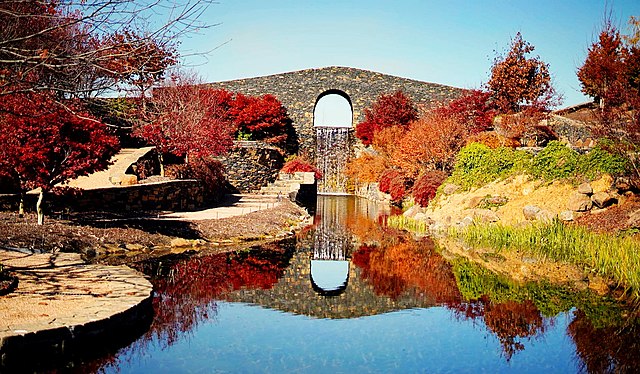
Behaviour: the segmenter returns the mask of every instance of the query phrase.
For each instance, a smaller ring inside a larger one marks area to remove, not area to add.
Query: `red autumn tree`
[[[228,91],[212,90],[202,85],[194,74],[181,73],[175,75],[162,87],[154,90],[149,111],[143,113],[145,120],[134,127],[134,133],[156,146],[162,162],[162,153],[168,153],[181,157],[185,157],[188,163],[189,157],[206,158],[224,153],[231,147],[234,127],[230,120],[226,103],[229,97]]]
[[[428,115],[412,123],[405,135],[399,140],[391,161],[414,178],[422,173],[433,170],[440,170],[447,171],[452,168],[456,154],[464,144],[469,133],[467,128],[453,117],[447,117],[433,111]]]
[[[106,70],[117,83],[122,83],[129,87],[133,87],[136,95],[141,98],[142,110],[146,110],[146,99],[147,93],[155,83],[159,82],[164,78],[166,70],[177,63],[177,52],[175,47],[168,41],[163,42],[155,39],[150,35],[144,35],[128,29],[109,36],[103,41],[101,47],[105,55],[104,59],[99,60],[101,67]]]
[[[470,134],[476,134],[487,130],[492,127],[493,118],[498,114],[497,108],[492,100],[490,92],[481,90],[468,90],[461,97],[451,102],[447,105],[436,109],[435,112],[443,117],[452,117],[467,128]]]
[[[598,41],[592,44],[589,49],[587,57],[583,65],[578,70],[577,74],[582,86],[582,92],[592,97],[598,102],[602,111],[606,111],[608,108],[620,105],[623,101],[623,96],[625,81],[625,69],[624,56],[626,51],[619,32],[616,27],[612,25],[610,21],[606,21],[604,26],[598,37]]]
[[[543,62],[539,56],[533,57],[527,57],[536,48],[523,39],[519,31],[511,43],[511,47],[506,56],[498,56],[494,61],[491,71],[491,76],[487,85],[498,108],[504,113],[510,114],[519,112],[525,107],[531,107],[541,110],[545,110],[557,104],[559,99],[551,83],[551,77],[549,71],[549,65]]]
[[[251,138],[251,140],[263,140],[269,143],[281,146],[285,143],[287,139],[286,128],[290,122],[286,109],[278,99],[272,95],[265,95],[257,97],[249,96],[237,93],[234,99],[231,103],[230,114],[238,132],[243,134]]]
[[[91,96],[105,89],[113,89],[114,83],[136,76],[138,81],[143,81],[157,70],[147,68],[157,63],[153,50],[157,47],[175,46],[178,38],[206,25],[196,20],[213,0],[188,0],[163,4],[165,22],[145,22],[152,16],[157,16],[157,4],[143,0],[49,0],[28,1],[0,1],[0,95],[26,91],[40,91],[55,92],[66,97]],[[111,63],[119,65],[117,69]]]
[[[117,138],[109,134],[105,125],[91,118],[72,102],[68,103],[66,109],[57,104],[52,94],[41,92],[8,95],[4,96],[0,104],[0,173],[11,176],[19,181],[22,194],[30,189],[37,188],[41,189],[37,205],[38,223],[42,225],[44,218],[42,206],[46,193],[59,184],[64,183],[70,179],[104,169],[109,165],[109,159],[120,149]]]
[[[418,113],[416,108],[412,101],[402,91],[398,91],[390,95],[381,95],[373,104],[371,109],[368,108],[364,110],[365,120],[356,125],[356,136],[366,145],[372,144],[376,132],[384,128],[395,126],[406,126],[410,123],[418,118]]]

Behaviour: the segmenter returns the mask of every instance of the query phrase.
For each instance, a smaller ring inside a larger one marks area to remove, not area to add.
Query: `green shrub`
[[[530,155],[523,151],[518,151],[511,148],[501,147],[492,149],[483,144],[477,143],[471,143],[461,149],[458,154],[452,177],[450,181],[460,185],[464,188],[479,186],[493,181],[498,179],[505,178],[518,172],[524,170],[525,166],[529,163]]]
[[[541,178],[548,180],[567,178],[575,174],[577,168],[579,155],[577,152],[558,141],[551,141],[548,145],[533,158],[530,172],[534,177]]]
[[[597,145],[591,151],[584,155],[581,155],[578,164],[578,172],[589,179],[594,179],[604,173],[616,175],[625,173],[628,166],[628,160],[615,151],[615,144],[609,140],[604,139],[599,141]]]

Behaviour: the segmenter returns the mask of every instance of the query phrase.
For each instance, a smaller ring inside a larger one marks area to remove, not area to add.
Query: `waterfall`
[[[352,235],[347,227],[347,222],[348,216],[353,210],[353,201],[346,197],[318,197],[317,213],[321,218],[320,222],[317,224],[314,236],[313,259],[318,260],[346,260],[351,251],[352,241]]]
[[[347,187],[346,166],[350,157],[351,149],[351,128],[345,127],[316,127],[317,143],[317,150],[316,154],[317,160],[317,166],[324,176],[318,183],[318,194],[347,194]]]

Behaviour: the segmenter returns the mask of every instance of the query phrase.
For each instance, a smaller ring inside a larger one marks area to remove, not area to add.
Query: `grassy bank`
[[[479,224],[470,226],[462,230],[458,230],[451,232],[455,236],[464,239],[467,243],[505,250],[520,249],[534,255],[558,261],[571,263],[615,280],[636,298],[640,298],[640,243],[637,239],[630,237],[621,237],[591,232],[584,228],[576,226],[566,225],[558,221],[545,224],[537,224],[520,227],[510,227],[498,225]]]

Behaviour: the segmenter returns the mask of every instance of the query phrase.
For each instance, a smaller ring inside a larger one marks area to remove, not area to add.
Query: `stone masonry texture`
[[[460,96],[463,90],[459,88],[414,80],[348,67],[325,67],[252,78],[210,83],[210,87],[224,89],[254,96],[269,94],[276,96],[286,108],[293,123],[298,143],[298,152],[315,158],[315,132],[313,128],[313,115],[315,106],[318,100],[328,94],[339,94],[348,99],[352,107],[354,125],[364,120],[364,109],[369,108],[380,95],[393,93],[401,89],[422,110],[432,107],[440,103],[446,103]]]

